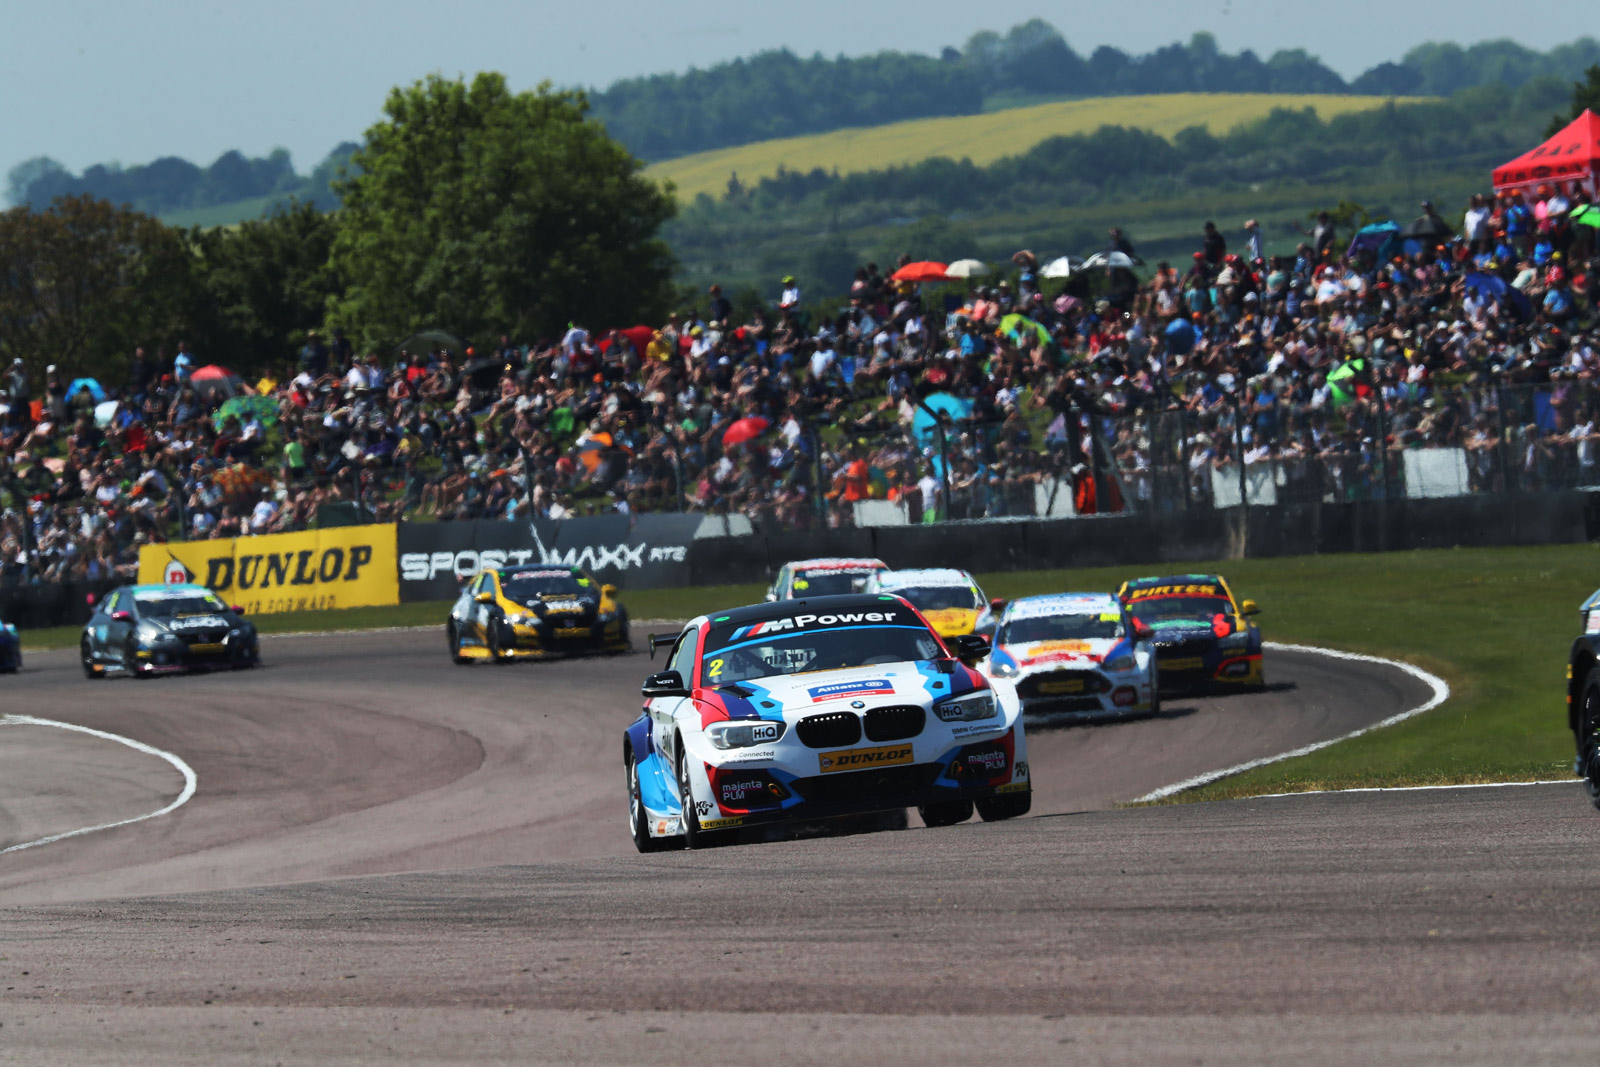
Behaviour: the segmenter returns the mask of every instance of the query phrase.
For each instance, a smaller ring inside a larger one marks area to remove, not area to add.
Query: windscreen
[[[842,595],[859,592],[862,583],[873,571],[866,569],[855,569],[851,570],[831,568],[824,570],[803,571],[796,574],[792,582],[792,593],[796,598],[819,596]]]
[[[213,594],[174,594],[157,593],[135,596],[141,616],[156,619],[173,619],[193,616],[218,614],[228,610],[226,605]]]
[[[1064,614],[1010,620],[1003,628],[997,643],[1004,644],[1025,644],[1044,641],[1065,640],[1119,639],[1124,636],[1121,612],[1112,611],[1103,613]]]
[[[1128,591],[1126,598],[1130,613],[1148,623],[1166,619],[1213,619],[1217,614],[1232,615],[1232,605],[1220,586],[1210,583],[1176,583]]]
[[[908,599],[922,612],[956,609],[963,610],[981,610],[984,606],[976,590],[968,586],[935,586],[896,588],[893,592]]]
[[[882,606],[815,614],[804,613],[750,624],[712,624],[702,662],[702,683],[715,685],[772,676],[932,659],[944,656],[942,644],[913,613],[893,601],[883,601]]]
[[[576,597],[592,592],[594,588],[592,580],[564,569],[544,569],[540,570],[508,571],[501,573],[501,587],[504,596],[516,602],[524,602],[545,597],[560,596]]]

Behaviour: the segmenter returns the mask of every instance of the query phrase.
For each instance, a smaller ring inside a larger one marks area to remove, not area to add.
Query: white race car
[[[1032,803],[1025,739],[1013,687],[1004,682],[992,684],[971,665],[988,653],[987,641],[974,635],[943,642],[903,598],[860,594],[767,603],[696,618],[677,635],[655,635],[651,646],[672,645],[666,669],[644,683],[645,712],[626,730],[623,749],[632,836],[640,852],[702,844],[725,831],[756,825],[917,808],[928,827],[964,822],[976,810],[987,821],[1023,815]]]
[[[1061,721],[1081,718],[1151,716],[1159,713],[1158,667],[1149,626],[1130,614],[1117,597],[1109,593],[1066,593],[1020,598],[1010,603],[1001,615],[991,653],[983,666],[987,676],[1012,682],[1029,721]]]
[[[872,575],[864,586],[867,592],[888,593],[905,597],[921,612],[940,635],[947,638],[976,633],[986,636],[993,634],[1001,601],[988,601],[970,572],[955,568],[917,568],[883,571]]]
[[[868,578],[875,573],[889,569],[886,564],[877,558],[818,558],[788,562],[781,567],[766,595],[766,600],[771,601],[861,592]]]

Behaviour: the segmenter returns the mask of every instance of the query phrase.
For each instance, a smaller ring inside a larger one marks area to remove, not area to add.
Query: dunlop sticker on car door
[[[819,754],[819,766],[822,773],[871,769],[879,767],[909,764],[913,762],[913,747],[907,743],[870,748],[841,750]]]

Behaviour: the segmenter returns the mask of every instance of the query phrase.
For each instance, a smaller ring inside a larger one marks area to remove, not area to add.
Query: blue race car
[[[0,673],[17,673],[22,668],[22,655],[20,637],[15,627],[9,624],[0,623]]]
[[[1260,611],[1253,600],[1236,601],[1226,582],[1218,575],[1187,574],[1133,579],[1124,583],[1118,595],[1132,616],[1153,629],[1153,641],[1162,688],[1263,688],[1262,633],[1249,619]]]

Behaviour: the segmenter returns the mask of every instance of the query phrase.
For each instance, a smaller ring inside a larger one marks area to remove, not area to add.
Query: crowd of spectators
[[[295,359],[251,389],[261,400],[221,407],[238,383],[195,377],[205,353],[135,352],[128,377],[98,397],[50,370],[36,383],[19,360],[0,379],[1,582],[91,579],[132,572],[140,543],[303,530],[332,504],[378,519],[560,518],[599,511],[684,510],[743,515],[793,528],[854,522],[854,505],[873,497],[897,502],[911,521],[1032,514],[1046,494],[1069,493],[1078,512],[1213,503],[1213,472],[1273,463],[1285,490],[1325,498],[1399,491],[1397,452],[1432,445],[1466,450],[1474,491],[1584,483],[1594,472],[1600,396],[1585,384],[1600,376],[1600,271],[1588,193],[1576,184],[1472,198],[1459,233],[1427,203],[1409,228],[1341,241],[1324,213],[1292,254],[1267,255],[1261,227],[1248,219],[1236,239],[1208,221],[1191,262],[1145,264],[1121,230],[1111,230],[1105,251],[1130,257],[1050,279],[1031,251],[970,284],[902,281],[871,263],[857,271],[847,299],[821,311],[784,277],[771,304],[738,315],[720,288],[653,328],[591,332],[579,323],[548,343],[469,347],[435,335],[388,354],[358,353],[342,333],[309,333]],[[917,424],[932,410],[946,411],[941,432]]]

